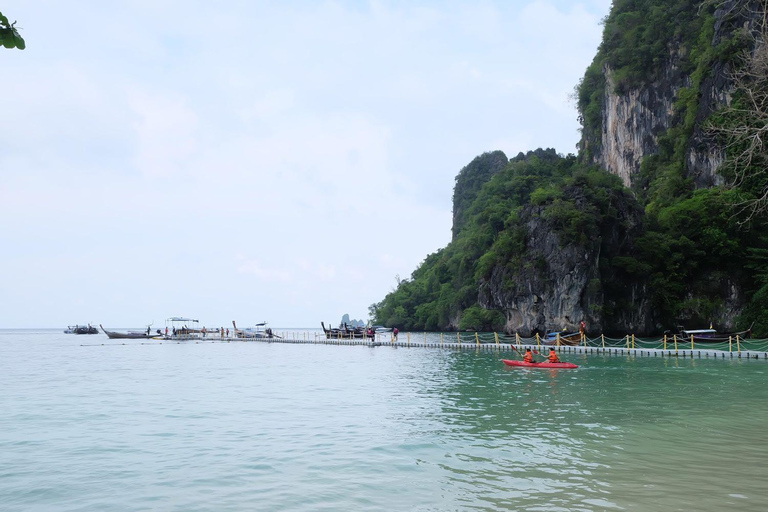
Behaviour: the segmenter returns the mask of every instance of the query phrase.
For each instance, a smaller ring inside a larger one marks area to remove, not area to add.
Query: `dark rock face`
[[[647,334],[658,330],[646,291],[647,285],[644,278],[624,275],[609,264],[613,257],[631,255],[633,251],[632,240],[640,228],[640,210],[634,206],[632,201],[614,203],[620,208],[619,218],[601,227],[602,236],[585,244],[564,243],[557,229],[542,215],[544,207],[528,206],[521,215],[529,234],[524,257],[520,266],[514,269],[505,264],[495,267],[489,279],[481,282],[479,289],[479,303],[485,308],[502,310],[506,317],[505,331],[525,335],[555,329],[577,330],[581,321],[586,321],[588,333],[613,332]],[[579,190],[572,190],[577,202],[587,200],[578,196]]]
[[[480,284],[479,302],[484,307],[491,309],[502,309],[506,317],[505,331],[527,334],[538,331],[542,333],[554,327],[574,329],[583,319],[599,330],[602,319],[597,319],[589,312],[589,303],[593,301],[602,302],[599,289],[591,296],[585,293],[591,280],[598,277],[598,250],[573,246],[561,247],[559,236],[540,215],[542,208],[529,208],[524,214],[527,219],[526,225],[529,235],[527,242],[525,264],[512,272],[505,266],[498,266],[493,270],[490,280]]]

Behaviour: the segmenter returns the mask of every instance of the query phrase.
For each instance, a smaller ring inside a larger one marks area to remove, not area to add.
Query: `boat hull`
[[[559,336],[559,345],[576,346],[581,343],[581,333],[577,332],[578,333],[572,333]],[[557,334],[553,335],[550,332],[542,341],[543,344],[548,345],[557,345],[558,341]]]
[[[554,363],[547,362],[533,363],[528,363],[523,361],[515,360],[510,360],[502,359],[503,363],[507,366],[514,367],[539,368],[550,368],[573,369],[578,368],[578,365],[571,363],[564,362]]]
[[[149,339],[158,337],[162,336],[160,334],[156,334],[150,333],[151,334],[141,333],[121,333],[117,332],[109,331],[105,329],[100,325],[101,328],[106,335],[111,339]]]

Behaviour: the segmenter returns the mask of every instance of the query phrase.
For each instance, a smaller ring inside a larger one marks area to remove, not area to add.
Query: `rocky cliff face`
[[[590,281],[599,277],[597,265],[599,248],[584,249],[573,245],[562,247],[559,237],[540,216],[540,208],[533,208],[525,211],[526,223],[529,234],[526,250],[526,262],[519,268],[511,270],[506,266],[495,267],[489,280],[480,284],[479,303],[487,309],[501,309],[506,317],[505,331],[522,333],[543,332],[556,326],[574,330],[581,320],[587,321],[591,328],[601,329],[602,319],[595,316],[588,306],[592,303],[602,303],[600,289],[588,291]]]
[[[606,81],[602,122],[601,146],[594,151],[595,163],[621,178],[626,187],[631,187],[634,176],[639,172],[641,160],[646,156],[658,152],[658,137],[670,127],[674,113],[674,104],[680,89],[688,84],[688,80],[680,71],[680,56],[678,52],[672,52],[668,63],[661,72],[661,78],[643,87],[632,89],[623,94],[617,94],[612,71],[606,64],[603,70]]]
[[[657,78],[641,86],[635,87],[621,93],[617,92],[612,70],[607,64],[603,68],[605,85],[600,146],[592,148],[593,162],[620,177],[626,186],[631,187],[640,169],[642,158],[659,152],[658,137],[681,121],[674,107],[682,88],[692,87],[690,71],[684,71],[684,64],[690,50],[679,41],[670,46],[669,57],[657,72]],[[729,104],[733,90],[729,64],[717,61],[708,72],[697,89],[700,97],[695,126],[687,147],[685,163],[686,172],[699,188],[723,185],[723,178],[716,173],[723,161],[723,155],[706,132],[704,124],[709,115],[723,105]],[[747,2],[736,0],[729,0],[721,4],[714,14],[715,20],[714,33],[711,44],[715,47],[738,30],[755,30],[757,9],[742,9]]]
[[[647,333],[657,329],[644,279],[617,275],[615,270],[604,263],[614,257],[632,253],[631,239],[640,227],[640,212],[627,203],[617,204],[621,211],[619,217],[613,222],[602,227],[602,236],[585,245],[563,242],[557,228],[542,215],[543,207],[529,206],[520,214],[529,234],[522,264],[515,269],[503,264],[495,267],[490,278],[480,283],[479,304],[485,308],[502,310],[506,318],[505,331],[528,335],[534,332],[542,333],[552,329],[578,330],[579,322],[586,321],[588,332]],[[614,280],[622,283],[619,294],[609,286]],[[577,202],[585,203],[587,198],[577,197]],[[577,189],[568,193],[579,195]]]

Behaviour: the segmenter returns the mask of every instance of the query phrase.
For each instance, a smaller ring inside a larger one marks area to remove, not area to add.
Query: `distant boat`
[[[267,327],[267,322],[265,321],[257,324],[252,328],[238,329],[234,320],[232,321],[235,337],[237,338],[262,339],[281,338],[277,335],[273,333],[272,329]]]
[[[332,339],[369,338],[375,338],[375,333],[372,328],[358,327],[352,327],[345,323],[342,323],[339,328],[325,327],[324,322],[320,323],[327,338]]]
[[[155,333],[151,333],[149,325],[146,331],[129,331],[124,333],[120,332],[110,331],[106,330],[100,323],[101,330],[111,339],[146,339],[153,338],[161,336],[161,331],[158,329]]]
[[[389,328],[382,326],[375,325],[371,327],[374,331],[376,334],[389,333],[393,331],[393,328]]]
[[[98,329],[97,329],[89,324],[86,326],[79,326],[81,325],[69,326],[63,333],[72,334],[98,334]]]

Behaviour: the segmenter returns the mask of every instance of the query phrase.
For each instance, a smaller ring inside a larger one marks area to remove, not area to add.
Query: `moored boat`
[[[571,369],[578,368],[578,365],[573,363],[563,362],[553,363],[545,361],[546,362],[539,362],[529,363],[524,361],[501,359],[506,366],[515,367],[538,368],[551,368]]]
[[[345,323],[343,323],[337,328],[326,327],[323,322],[320,323],[327,338],[332,339],[354,339],[358,338],[362,339],[369,338],[375,338],[375,332],[372,328],[358,327],[352,327]]]
[[[233,320],[232,322],[234,330],[234,334],[236,338],[261,339],[266,339],[279,338],[281,337],[273,333],[272,329],[267,327],[267,322],[265,321],[257,324],[252,328],[238,329],[235,321]]]
[[[743,331],[733,332],[719,332],[711,327],[708,329],[686,329],[682,326],[678,326],[679,331],[678,334],[680,340],[690,342],[692,339],[694,343],[720,343],[734,341],[738,338],[742,340],[747,339],[752,337],[752,328]],[[669,337],[668,331],[666,335]]]
[[[74,334],[80,334],[78,335],[87,334],[98,334],[98,329],[97,329],[89,324],[86,326],[77,325],[73,326],[69,326],[63,333]]]
[[[156,333],[151,333],[150,327],[148,326],[146,331],[132,331],[124,332],[109,331],[104,328],[100,323],[99,325],[103,332],[111,339],[147,339],[161,337],[162,335],[160,329],[156,330]]]
[[[585,334],[586,324],[583,320],[580,324],[578,332],[567,333],[563,334],[559,332],[548,332],[541,342],[547,345],[564,345],[575,346],[580,344]]]

